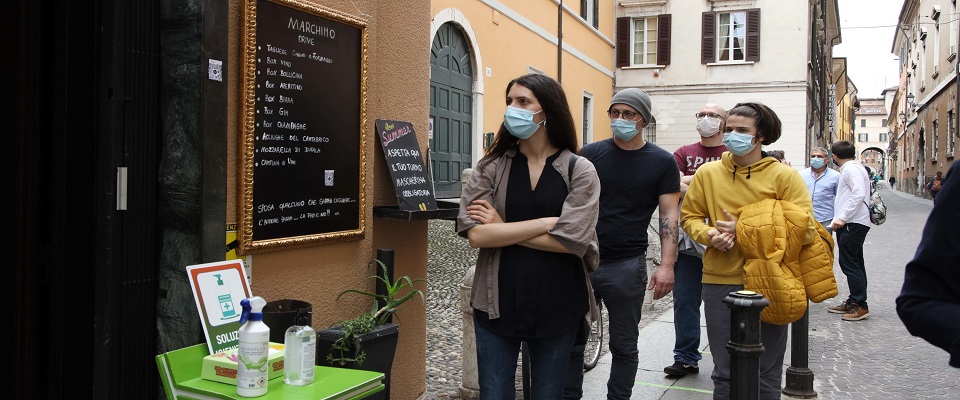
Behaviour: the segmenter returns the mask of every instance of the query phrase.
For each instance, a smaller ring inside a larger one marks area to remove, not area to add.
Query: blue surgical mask
[[[722,142],[732,154],[739,156],[743,156],[751,152],[755,148],[757,144],[753,142],[754,135],[752,135],[730,132],[724,134]]]
[[[623,141],[629,141],[638,134],[637,123],[636,121],[626,120],[620,118],[611,120],[611,127],[613,134],[613,136]]]
[[[813,169],[819,169],[823,167],[826,163],[826,161],[822,158],[811,158],[810,160],[810,164]]]
[[[543,111],[534,112],[526,109],[508,106],[504,116],[504,125],[510,134],[519,139],[526,139],[533,135],[541,125],[533,121],[534,115]]]

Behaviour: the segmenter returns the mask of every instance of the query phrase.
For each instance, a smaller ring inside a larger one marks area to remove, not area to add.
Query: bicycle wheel
[[[604,332],[603,331],[603,324],[602,303],[598,305],[600,311],[598,314],[598,319],[592,322],[584,351],[584,370],[588,371],[596,366],[601,354],[602,350]]]

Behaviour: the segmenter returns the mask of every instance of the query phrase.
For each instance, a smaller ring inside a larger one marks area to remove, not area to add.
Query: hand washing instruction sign
[[[207,341],[208,348],[211,354],[237,347],[239,340],[237,331],[240,326],[241,300],[253,296],[245,276],[241,259],[187,266],[188,277],[201,320]]]

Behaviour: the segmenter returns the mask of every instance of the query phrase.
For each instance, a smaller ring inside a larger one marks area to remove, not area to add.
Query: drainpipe
[[[562,83],[562,54],[563,52],[562,47],[563,39],[562,29],[563,7],[563,0],[560,0],[558,8],[558,30],[557,67],[557,79],[558,83]]]

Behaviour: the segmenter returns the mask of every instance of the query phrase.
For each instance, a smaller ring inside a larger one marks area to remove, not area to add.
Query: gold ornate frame
[[[364,238],[366,207],[365,191],[366,147],[369,141],[365,139],[367,90],[366,85],[368,36],[367,23],[362,19],[303,0],[244,0],[243,7],[241,57],[241,113],[240,117],[241,139],[239,147],[241,166],[239,177],[239,197],[241,201],[238,211],[238,254],[242,255],[304,247],[317,244],[357,240]],[[256,92],[257,6],[260,1],[267,1],[360,29],[360,66],[359,105],[360,129],[358,133],[359,151],[358,223],[356,228],[352,229],[273,239],[253,241],[253,215],[255,127]]]

